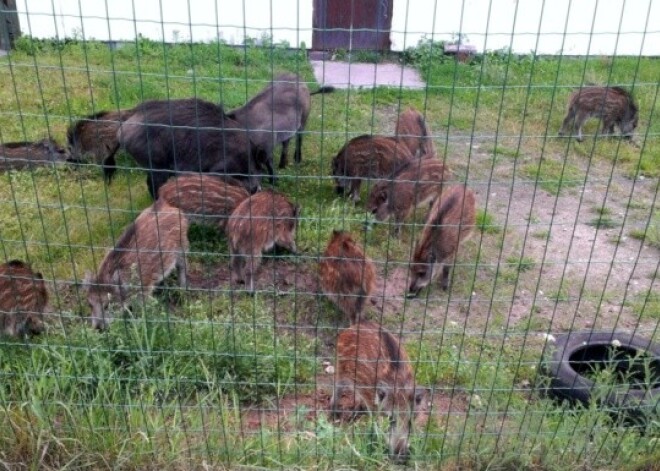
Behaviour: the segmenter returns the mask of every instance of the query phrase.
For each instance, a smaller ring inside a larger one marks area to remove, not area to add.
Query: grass
[[[135,302],[131,313],[119,312],[109,331],[99,335],[87,325],[88,308],[79,284],[86,271],[94,271],[106,251],[141,210],[150,204],[142,172],[127,155],[120,156],[123,167],[111,185],[104,184],[97,166],[57,167],[3,173],[0,189],[0,245],[5,259],[26,259],[48,279],[54,313],[48,316],[48,333],[28,341],[0,337],[0,464],[10,468],[234,469],[238,467],[390,469],[385,447],[387,421],[374,415],[340,426],[323,411],[331,385],[324,385],[322,360],[333,362],[337,329],[347,324],[330,303],[316,294],[316,262],[334,228],[351,231],[389,283],[383,311],[368,305],[366,316],[403,335],[419,383],[436,391],[429,421],[422,416],[411,438],[414,464],[421,469],[635,469],[658,450],[637,431],[618,424],[607,411],[557,404],[529,388],[540,380],[537,369],[544,350],[538,333],[568,323],[581,294],[571,282],[559,283],[547,270],[564,261],[522,249],[525,227],[517,228],[519,214],[508,213],[489,198],[516,181],[529,186],[542,206],[527,223],[546,224],[546,212],[560,197],[573,196],[591,179],[657,178],[660,174],[657,120],[650,119],[660,61],[619,58],[558,59],[488,55],[465,64],[445,60],[431,43],[405,54],[430,83],[425,92],[384,88],[344,91],[314,97],[300,164],[279,172],[278,188],[303,207],[296,238],[301,255],[263,265],[262,276],[285,266],[293,274],[266,285],[253,297],[229,287],[227,239],[216,229],[193,224],[190,231],[193,289],[183,293],[169,280],[145,306]],[[38,41],[23,37],[9,56],[0,59],[0,138],[5,142],[52,137],[63,143],[67,126],[80,117],[104,109],[128,108],[143,100],[197,96],[223,104],[228,109],[241,105],[281,71],[297,72],[316,89],[305,53],[282,45],[231,47],[221,43],[165,45],[142,39],[113,51],[98,42]],[[441,158],[478,194],[477,234],[459,250],[450,291],[444,293],[436,282],[416,300],[403,300],[409,259],[424,220],[422,207],[395,239],[388,224],[375,222],[362,203],[355,204],[333,193],[330,161],[347,139],[363,133],[393,133],[397,112],[409,105],[425,111]],[[630,82],[630,70],[637,70],[635,92],[640,104],[639,136],[649,135],[641,151],[612,138],[578,143],[555,138],[570,90],[584,80]],[[635,311],[643,331],[659,319],[657,297],[651,289],[627,297],[626,310]],[[656,210],[646,223],[636,220],[630,236],[658,248]],[[528,241],[545,242],[562,236],[550,225],[530,233]],[[649,212],[653,199],[646,197],[622,203]],[[603,207],[596,212],[599,227],[612,218],[613,210]],[[377,54],[361,53],[363,61],[382,60]],[[543,287],[549,295],[524,298]],[[608,291],[585,298],[613,298]],[[658,434],[657,423],[646,435]],[[530,304],[513,303],[520,296]]]

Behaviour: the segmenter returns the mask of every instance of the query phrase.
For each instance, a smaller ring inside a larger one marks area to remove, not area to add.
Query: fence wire
[[[0,218],[0,384],[0,463],[5,469],[120,468],[136,469],[333,468],[377,469],[403,463],[425,469],[656,469],[660,456],[660,253],[658,81],[659,7],[656,1],[468,1],[447,5],[434,1],[345,2],[296,0],[275,2],[79,2],[56,0],[52,3],[3,1],[0,7],[0,44],[12,46],[0,60]]]

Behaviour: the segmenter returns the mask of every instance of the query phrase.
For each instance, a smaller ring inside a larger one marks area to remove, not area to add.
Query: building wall
[[[478,51],[509,48],[518,53],[527,53],[534,50],[541,54],[596,55],[660,55],[660,0],[467,0],[451,3],[440,0],[394,0],[391,38],[394,50],[401,50],[414,45],[424,37],[449,41],[460,33],[467,36],[468,43],[475,45]],[[245,37],[256,38],[269,34],[275,42],[286,41],[291,45],[311,47],[313,0],[189,0],[176,2],[171,0],[17,0],[22,32],[40,38],[69,37],[104,40],[132,40],[138,34],[154,40],[177,41],[209,41],[219,38],[232,44],[242,44]]]

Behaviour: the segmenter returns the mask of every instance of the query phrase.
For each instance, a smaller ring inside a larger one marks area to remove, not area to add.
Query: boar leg
[[[360,192],[361,180],[358,178],[353,178],[350,182],[350,191],[349,193],[352,200],[356,203],[360,201]]]
[[[245,282],[244,276],[244,272],[245,256],[234,251],[233,250],[230,256],[231,260],[231,268],[233,281],[241,284]]]
[[[294,156],[294,160],[298,165],[301,161],[301,154],[302,142],[303,138],[302,134],[299,130],[296,134],[296,144]]]
[[[562,126],[559,132],[559,136],[564,136],[568,131],[569,135],[573,132],[574,127],[575,113],[572,107],[568,112],[562,124]]]
[[[186,290],[187,286],[187,273],[185,256],[182,254],[180,254],[176,262],[177,275],[180,287]]]
[[[583,141],[582,128],[584,124],[588,117],[588,114],[584,112],[579,112],[577,116],[575,126],[576,124],[577,130],[577,138],[576,138],[578,142],[582,142]]]
[[[282,142],[282,150],[279,164],[279,168],[282,169],[286,168],[286,167],[288,163],[288,150],[290,139],[288,139]]]
[[[444,264],[442,270],[442,275],[441,286],[444,291],[447,291],[449,287],[449,278],[451,267],[450,265],[446,264]]]
[[[341,419],[341,414],[342,412],[339,407],[339,403],[344,392],[354,389],[350,380],[343,379],[336,382],[334,387],[333,394],[330,401],[330,407],[331,417],[335,420]]]
[[[260,265],[261,259],[261,252],[254,254],[247,260],[245,265],[246,275],[246,283],[248,287],[249,293],[253,294],[255,290],[254,283],[255,273]]]

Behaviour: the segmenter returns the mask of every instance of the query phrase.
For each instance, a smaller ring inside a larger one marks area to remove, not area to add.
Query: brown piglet
[[[320,285],[323,292],[353,323],[359,320],[364,307],[365,300],[371,296],[375,288],[376,272],[373,261],[367,257],[362,249],[352,238],[348,232],[335,230],[319,264]]]
[[[220,229],[224,231],[229,216],[241,202],[249,197],[249,193],[239,182],[228,176],[193,173],[178,176],[170,179],[159,189],[158,197],[172,206],[179,208],[191,222],[197,222],[217,224]]]
[[[602,119],[602,127],[601,134],[610,135],[614,133],[614,126],[619,127],[622,136],[627,139],[631,139],[634,131],[638,124],[638,108],[632,95],[625,89],[618,87],[587,87],[575,91],[570,95],[567,113],[558,135],[571,134],[577,127],[577,141],[583,141],[582,128],[588,118],[595,117]]]
[[[360,189],[363,179],[381,179],[390,175],[413,157],[408,148],[393,138],[379,136],[361,135],[347,142],[334,158],[332,164],[332,171],[335,181],[335,189],[338,194],[344,194],[348,191],[350,197],[356,202],[360,200]]]
[[[81,119],[72,124],[67,131],[68,151],[72,160],[83,161],[90,157],[94,163],[101,164],[107,161],[114,165],[114,156],[119,147],[119,143],[117,135],[122,122],[126,121],[132,115],[132,110],[114,110],[99,112]]]
[[[154,287],[176,269],[180,286],[186,287],[186,253],[190,247],[187,236],[188,228],[188,220],[180,210],[162,201],[157,201],[141,213],[137,218],[124,232],[112,250],[108,252],[95,275],[87,273],[84,284],[87,290],[87,299],[92,312],[92,326],[100,330],[106,329],[112,319],[108,310],[111,301],[119,302],[124,308],[133,294],[141,294],[143,298],[152,294]]]
[[[229,218],[226,229],[230,248],[232,276],[234,281],[240,283],[245,283],[249,292],[255,292],[255,274],[261,263],[262,253],[271,250],[276,246],[296,253],[295,235],[298,218],[300,214],[300,207],[292,203],[283,194],[270,190],[258,192],[241,202],[236,208]]]
[[[450,171],[443,163],[436,159],[413,159],[392,175],[390,179],[380,181],[371,189],[367,204],[367,210],[374,214],[378,221],[386,221],[390,216],[394,218],[396,232],[400,233],[402,223],[411,216],[416,207],[433,203],[442,191],[444,181],[451,175]]]
[[[0,266],[0,331],[7,335],[19,337],[35,334],[40,334],[43,330],[43,314],[48,304],[48,293],[41,273],[35,272],[24,262],[17,260],[12,260]]]
[[[441,285],[444,291],[448,289],[450,269],[454,261],[460,244],[466,240],[472,235],[476,221],[475,195],[472,190],[464,186],[454,186],[444,191],[436,200],[427,217],[426,224],[416,245],[410,265],[410,276],[411,280],[408,292],[409,297],[415,297],[420,290],[429,285],[437,272],[436,267],[442,266],[442,278]]]
[[[417,387],[409,359],[404,349],[393,335],[381,326],[370,322],[360,322],[340,332],[337,339],[337,360],[334,389],[330,405],[330,409],[335,417],[342,415],[342,398],[347,396],[353,413],[367,410],[387,415],[390,423],[388,437],[390,457],[396,463],[403,464],[408,460],[410,452],[409,439],[412,425],[426,398],[427,392],[425,388]]]
[[[413,156],[418,157],[436,157],[436,151],[431,134],[430,130],[423,115],[415,109],[411,107],[400,113],[399,118],[398,117],[395,133],[397,140],[405,145]]]

